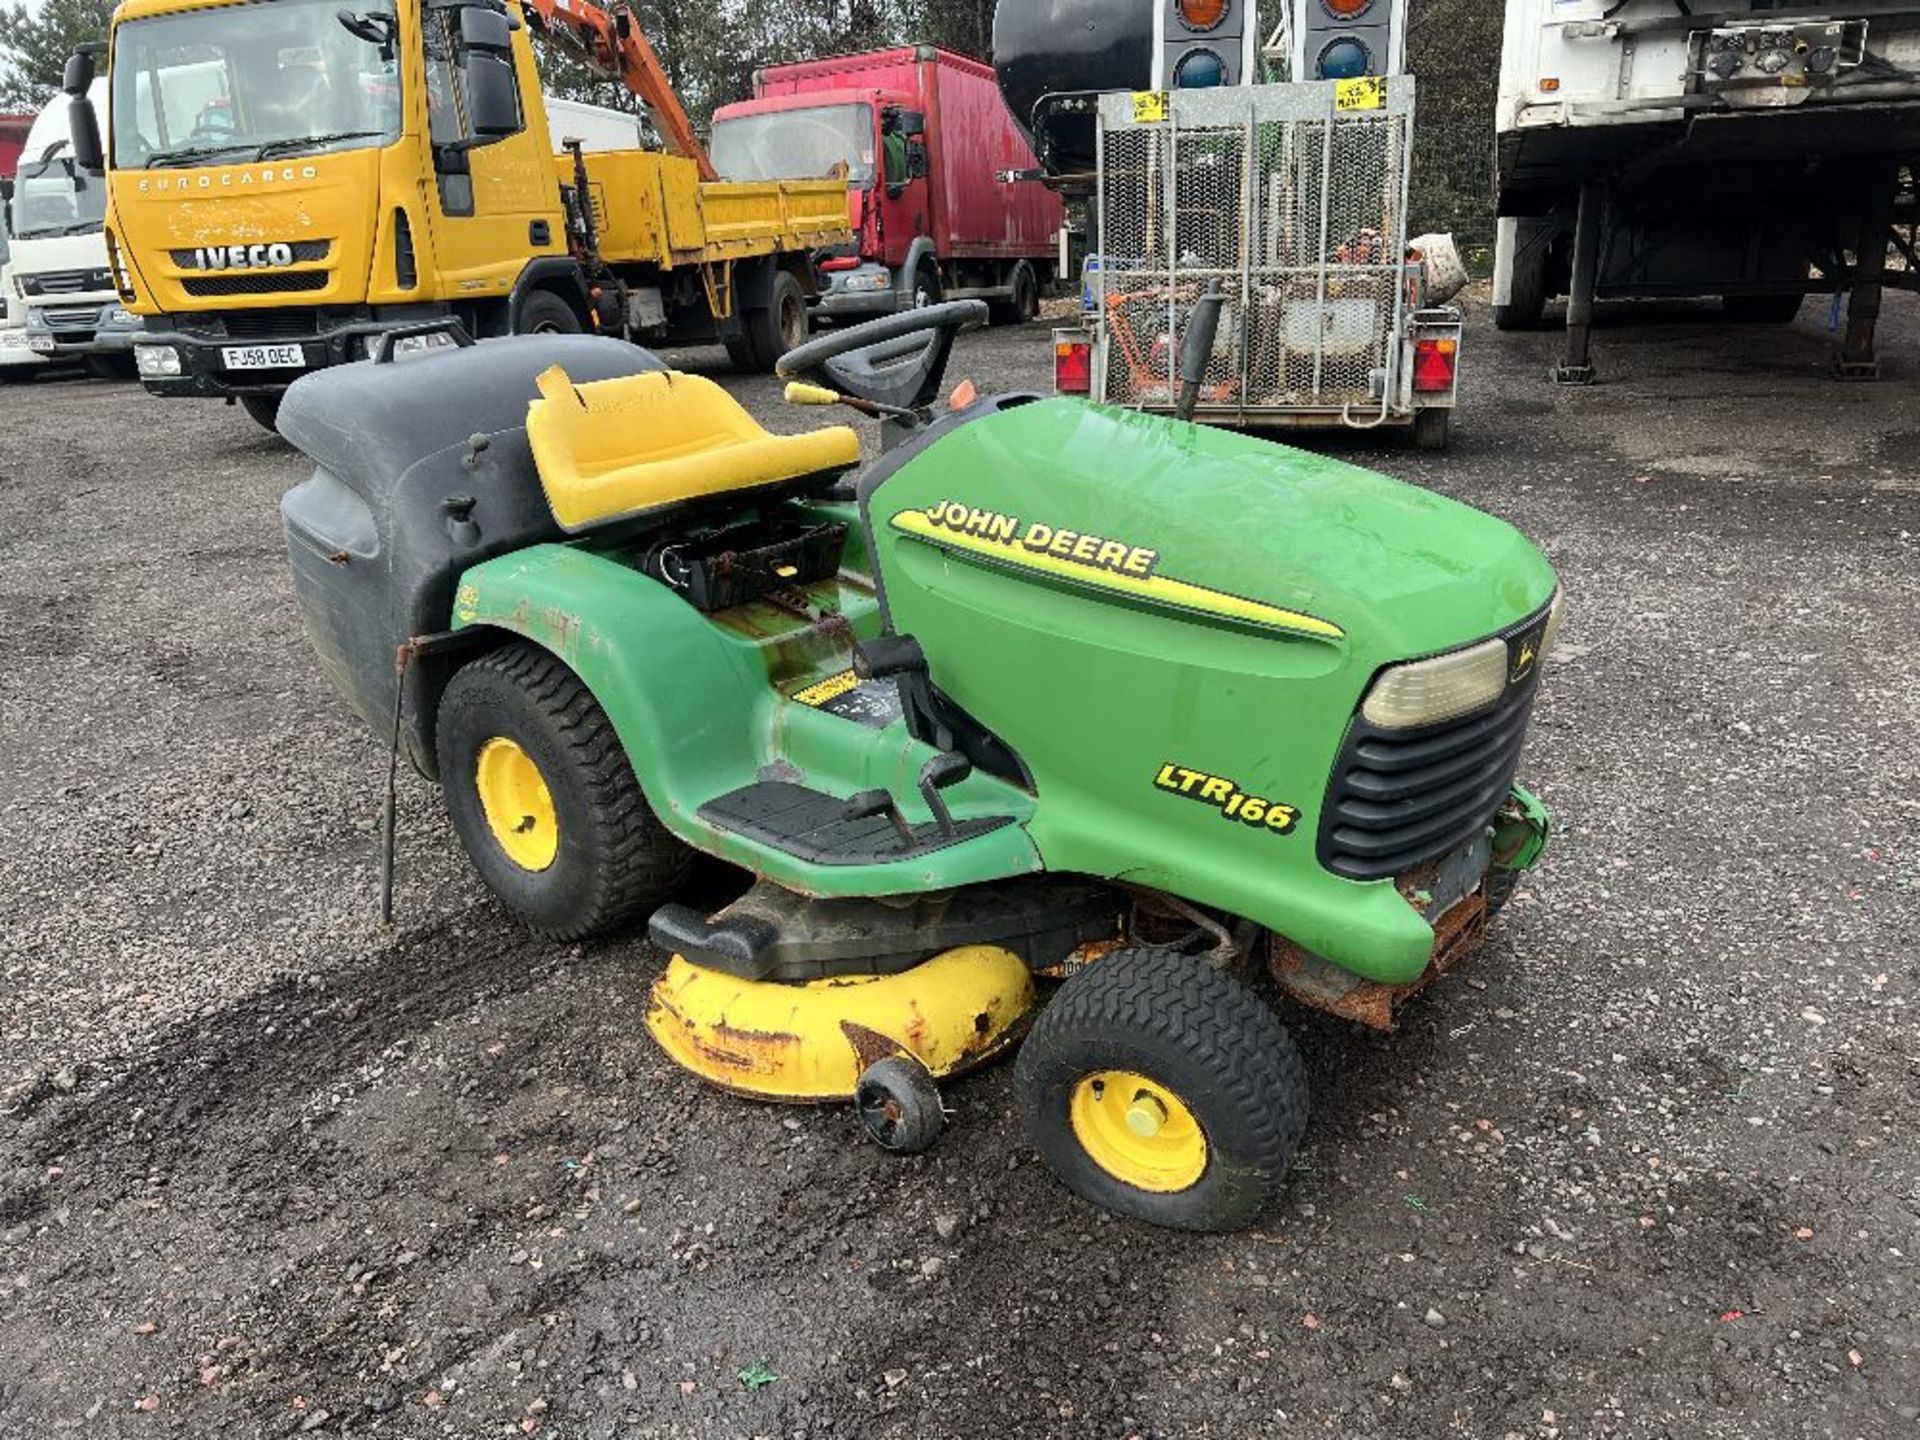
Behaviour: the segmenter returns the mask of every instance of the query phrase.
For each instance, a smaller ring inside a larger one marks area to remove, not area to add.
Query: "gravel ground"
[[[302,464],[236,412],[56,377],[0,396],[0,594],[12,647],[0,684],[10,848],[0,881],[0,1432],[3,1436],[1053,1436],[1882,1437],[1920,1434],[1920,1168],[1910,1136],[1920,1093],[1920,765],[1919,308],[1889,303],[1884,384],[1850,388],[1825,379],[1822,326],[1723,330],[1706,310],[1642,311],[1600,334],[1604,385],[1574,394],[1543,382],[1556,336],[1496,337],[1474,312],[1463,428],[1451,455],[1336,439],[1330,449],[1506,515],[1549,548],[1573,600],[1526,769],[1562,821],[1559,845],[1480,958],[1417,1001],[1392,1039],[1293,1013],[1319,1099],[1293,1186],[1259,1231],[1226,1238],[1173,1237],[1095,1214],[1053,1183],[1017,1132],[1004,1068],[954,1086],[955,1127],[933,1154],[901,1163],[861,1143],[849,1113],[761,1108],[715,1094],[665,1064],[639,1025],[657,956],[637,942],[566,949],[529,940],[478,890],[425,784],[405,788],[400,928],[373,924],[380,747],[325,689],[292,611],[275,504]],[[1039,328],[969,338],[955,368],[989,388],[1044,384],[1048,336]],[[767,381],[737,390],[788,429]]]

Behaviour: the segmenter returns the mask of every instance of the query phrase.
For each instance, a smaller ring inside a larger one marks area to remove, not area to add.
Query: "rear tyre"
[[[1486,918],[1489,923],[1496,919],[1512,898],[1517,888],[1520,872],[1506,867],[1496,865],[1490,869],[1484,882],[1484,894],[1486,910]]]
[[[786,353],[806,343],[810,336],[810,322],[805,293],[798,279],[782,269],[775,274],[767,307],[750,311],[746,319],[747,339],[754,362],[752,368],[761,373],[772,373]]]
[[[1804,305],[1805,295],[1801,293],[1772,295],[1743,295],[1722,297],[1723,312],[1735,323],[1787,325],[1796,319]]]
[[[579,679],[550,653],[528,644],[514,644],[461,669],[448,686],[439,709],[437,753],[450,816],[465,849],[487,887],[532,929],[555,940],[571,941],[615,931],[663,901],[686,880],[692,853],[665,829],[649,805],[608,717]]]
[[[1430,452],[1444,451],[1450,448],[1453,439],[1454,411],[1448,408],[1428,408],[1416,412],[1412,429],[1413,443],[1418,450]]]
[[[278,394],[268,395],[249,395],[241,397],[241,405],[246,414],[258,425],[269,432],[277,434],[277,420],[284,396]]]
[[[856,1104],[862,1126],[872,1141],[894,1154],[917,1154],[928,1150],[937,1142],[946,1121],[937,1086],[924,1065],[910,1057],[896,1056],[876,1062],[861,1075],[856,1092]]]
[[[1547,301],[1548,278],[1552,247],[1545,244],[1536,244],[1520,250],[1514,257],[1509,304],[1492,306],[1496,328],[1503,332],[1516,332],[1536,329],[1540,326]]]
[[[520,309],[516,330],[518,334],[571,335],[583,333],[583,326],[579,316],[569,304],[559,296],[549,291],[536,291],[526,297]]]
[[[1022,262],[1016,267],[1008,299],[990,303],[991,320],[994,325],[1021,325],[1029,323],[1039,315],[1040,303],[1038,280],[1030,266]]]
[[[1026,1040],[1017,1067],[1018,1101],[1027,1132],[1056,1176],[1082,1197],[1113,1212],[1169,1228],[1220,1232],[1250,1225],[1280,1188],[1307,1125],[1308,1087],[1300,1057],[1288,1032],[1254,993],[1191,956],[1163,948],[1122,949],[1068,981]]]
[[[745,338],[724,341],[727,353],[735,368],[743,373],[749,374],[762,373],[762,368],[754,353],[751,343]]]

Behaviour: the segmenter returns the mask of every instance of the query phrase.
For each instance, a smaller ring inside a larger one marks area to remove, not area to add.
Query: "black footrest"
[[[958,821],[948,834],[933,824],[910,827],[911,844],[886,815],[848,819],[848,800],[787,782],[762,782],[720,797],[699,809],[700,818],[724,830],[746,837],[812,864],[842,866],[890,863],[936,852],[998,830],[1015,822],[1011,815]]]

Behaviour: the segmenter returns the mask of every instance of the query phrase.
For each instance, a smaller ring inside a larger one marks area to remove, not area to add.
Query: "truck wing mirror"
[[[517,24],[504,12],[476,6],[467,6],[460,9],[458,26],[460,47],[466,52],[502,55],[510,53],[512,36]]]
[[[910,138],[924,137],[927,129],[927,121],[924,113],[905,109],[897,109],[892,112],[896,116],[900,133]]]
[[[106,166],[104,147],[97,113],[91,99],[83,93],[69,100],[70,116],[71,158],[76,170],[98,175],[104,173]]]
[[[471,127],[477,143],[486,144],[518,133],[523,127],[517,78],[511,60],[499,55],[477,52],[468,56],[466,67],[468,109]]]
[[[911,139],[908,144],[907,157],[909,178],[917,180],[929,177],[931,173],[930,155],[925,142]]]
[[[87,96],[97,76],[97,52],[93,46],[81,46],[68,58],[64,70],[62,86],[64,93],[76,99]]]

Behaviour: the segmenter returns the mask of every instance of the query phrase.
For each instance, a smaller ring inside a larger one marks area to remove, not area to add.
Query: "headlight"
[[[1390,668],[1380,676],[1361,707],[1366,721],[1385,730],[1419,729],[1443,723],[1492,707],[1509,689],[1530,679],[1546,662],[1558,640],[1565,610],[1564,593],[1556,593],[1543,629],[1526,631],[1517,641],[1499,638],[1426,660]]]
[[[878,292],[891,288],[891,277],[885,273],[849,274],[844,283],[844,289],[848,292]]]
[[[1370,723],[1384,729],[1414,729],[1441,723],[1492,705],[1506,691],[1509,675],[1509,650],[1506,641],[1497,639],[1435,658],[1392,668],[1381,675],[1364,703],[1363,714]]]
[[[112,307],[106,314],[105,323],[109,328],[141,328],[143,319],[122,307]]]
[[[144,377],[178,377],[184,372],[179,352],[172,346],[158,345],[136,345],[133,350],[139,374]]]

